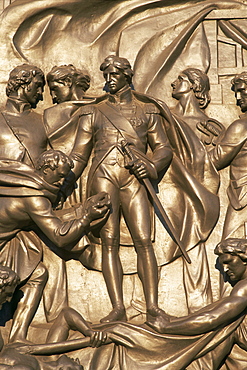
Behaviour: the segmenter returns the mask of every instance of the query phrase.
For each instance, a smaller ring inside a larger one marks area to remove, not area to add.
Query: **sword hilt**
[[[132,168],[138,159],[134,154],[131,149],[130,146],[133,145],[125,140],[122,140],[121,143],[121,147],[123,151],[124,155],[125,153],[129,159],[128,163],[126,163],[125,167],[128,169]]]
[[[159,211],[161,216],[165,223],[167,231],[174,240],[180,249],[181,252],[183,256],[188,263],[191,263],[191,261],[186,250],[182,244],[178,236],[176,231],[173,227],[155,191],[149,179],[148,178],[144,178],[138,181],[142,181],[147,190]],[[125,167],[127,168],[131,168],[138,159],[132,151],[130,147],[132,143],[128,143],[126,140],[122,140],[121,144],[123,152],[127,155],[130,160],[130,161]]]

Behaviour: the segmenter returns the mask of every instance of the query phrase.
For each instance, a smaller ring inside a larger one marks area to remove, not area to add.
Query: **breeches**
[[[130,174],[129,170],[123,167],[120,167],[117,163],[113,165],[107,164],[101,164],[96,171],[92,180],[90,192],[93,195],[99,192],[103,191],[107,192],[110,196],[112,204],[112,210],[106,223],[102,228],[101,233],[101,238],[103,242],[108,239],[112,239],[119,243],[120,233],[120,214],[122,213],[129,230],[134,243],[138,242],[142,240],[151,241],[151,229],[150,208],[149,201],[145,187],[138,180],[134,175]]]

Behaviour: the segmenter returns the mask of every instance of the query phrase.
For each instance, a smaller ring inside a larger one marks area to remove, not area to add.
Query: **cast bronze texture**
[[[0,18],[0,68],[0,313],[1,328],[0,343],[0,368],[21,370],[82,369],[104,370],[108,369],[223,370],[245,369],[246,364],[246,180],[247,43],[246,28],[247,9],[244,0],[213,1],[90,0],[45,0],[41,1],[0,1],[3,11]]]

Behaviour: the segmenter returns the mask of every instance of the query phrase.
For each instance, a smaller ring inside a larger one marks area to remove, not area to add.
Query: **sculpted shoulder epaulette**
[[[95,111],[95,107],[92,105],[86,105],[80,108],[79,117],[82,116],[88,115],[92,115]]]
[[[158,108],[152,103],[146,103],[144,109],[145,113],[148,114],[160,114],[160,112]]]

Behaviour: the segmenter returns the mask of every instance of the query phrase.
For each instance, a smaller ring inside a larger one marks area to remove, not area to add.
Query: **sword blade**
[[[176,231],[170,221],[153,187],[149,179],[150,178],[144,178],[142,180],[145,186],[161,215],[166,227],[166,229],[169,234],[179,247],[182,254],[186,261],[190,264],[191,262],[190,258],[188,254],[178,236]]]

